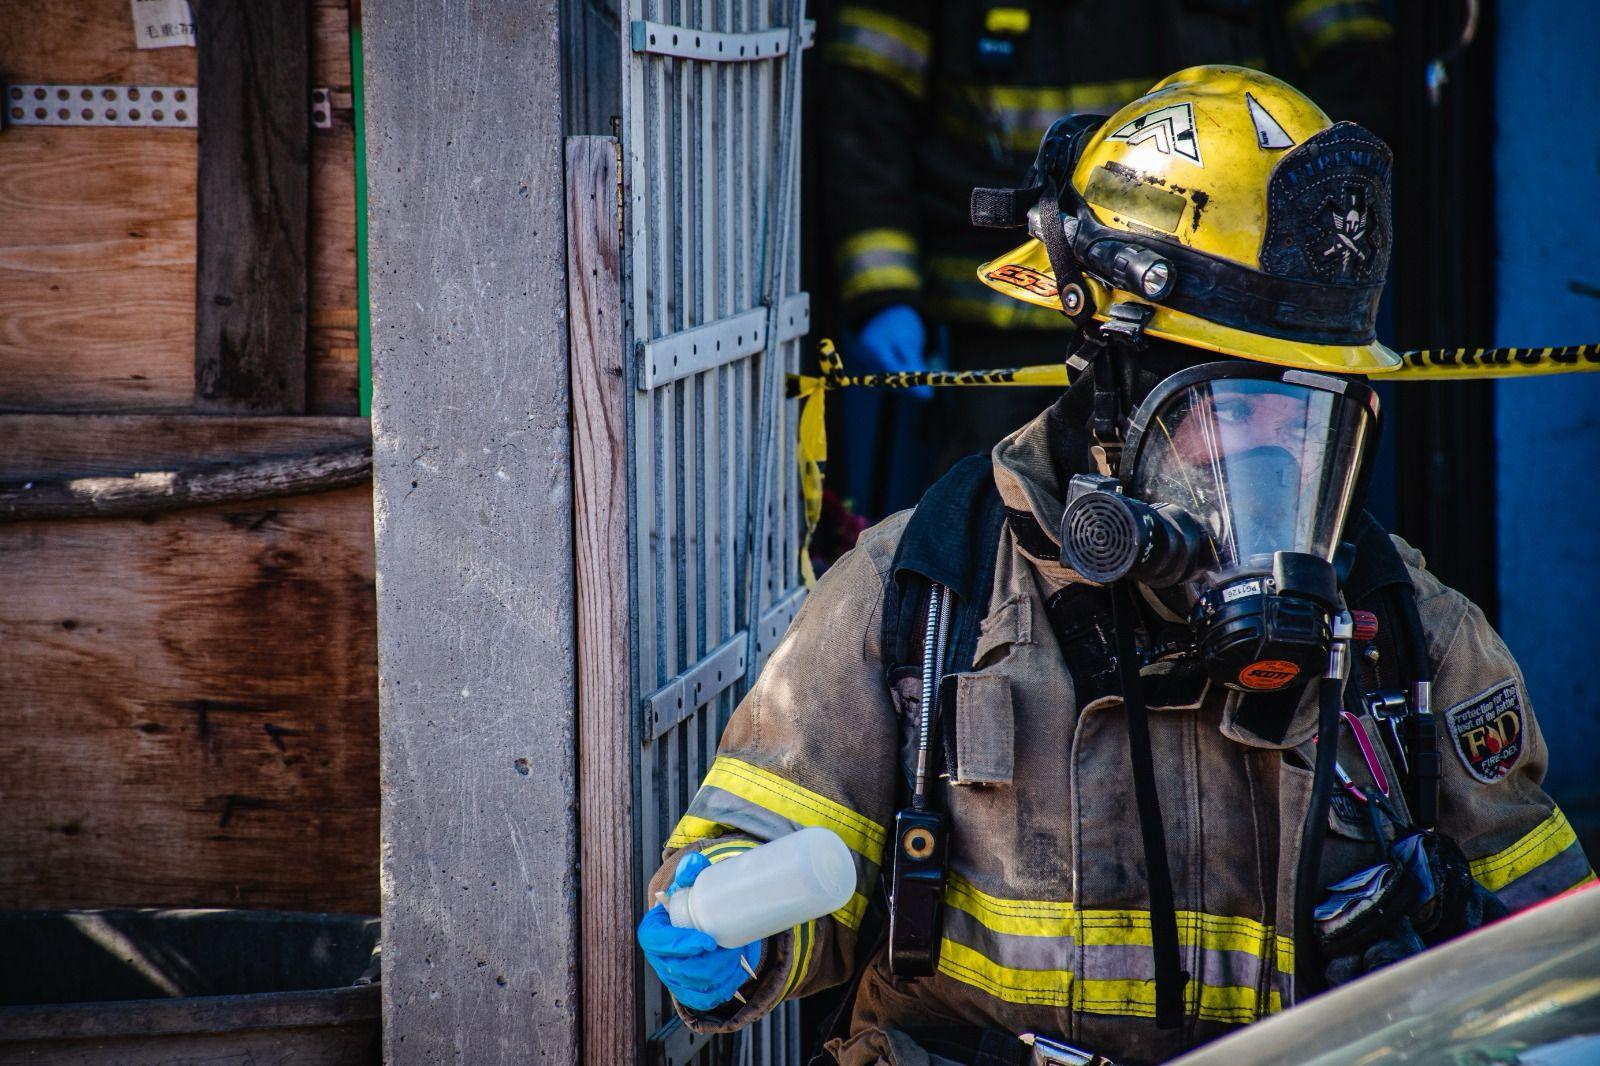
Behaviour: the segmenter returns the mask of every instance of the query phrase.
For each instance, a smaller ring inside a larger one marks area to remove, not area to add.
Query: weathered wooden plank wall
[[[385,1057],[395,1062],[576,1063],[577,956],[572,521],[557,0],[368,0],[363,6],[369,163],[375,506],[379,577]]]
[[[14,525],[0,533],[6,594],[0,597],[0,689],[5,703],[0,740],[0,906],[213,905],[375,911],[377,872],[373,567],[365,488],[180,512],[143,521],[91,519]]]
[[[196,131],[21,127],[0,132],[0,410],[37,410],[181,412],[194,409]],[[354,414],[357,410],[355,199],[347,0],[314,0],[311,16],[311,83],[332,90],[333,126],[312,135],[309,246],[310,292],[306,411],[313,414]],[[16,82],[195,85],[199,70],[195,48],[135,49],[128,0],[37,0],[24,18],[0,19],[0,79]]]
[[[7,524],[0,532],[0,811],[0,906],[153,904],[376,910],[377,902],[376,662],[370,493],[364,488],[134,518]],[[9,128],[0,134],[0,412],[0,471],[0,480],[111,475],[345,447],[367,438],[365,421],[352,418],[243,418],[194,416],[196,135],[182,130]],[[354,414],[356,405],[354,197],[347,0],[314,0],[311,83],[333,89],[333,127],[311,137],[307,409],[310,414]],[[0,77],[13,81],[195,85],[195,49],[135,50],[128,0],[38,0],[23,18],[0,19]]]
[[[0,132],[0,408],[186,410],[192,406],[193,369],[196,136],[192,130],[13,128]],[[0,18],[0,75],[8,82],[194,85],[197,73],[193,48],[137,50],[126,0],[48,0],[30,7],[26,17]]]

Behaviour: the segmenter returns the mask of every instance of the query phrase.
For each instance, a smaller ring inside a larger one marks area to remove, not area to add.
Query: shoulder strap
[[[1356,550],[1350,573],[1345,582],[1346,599],[1352,606],[1371,611],[1379,617],[1379,632],[1376,643],[1379,652],[1377,668],[1372,673],[1378,687],[1403,692],[1418,679],[1420,672],[1412,661],[1419,634],[1410,633],[1415,613],[1406,608],[1405,600],[1414,600],[1415,592],[1407,569],[1387,531],[1366,511],[1356,519],[1351,538]]]
[[[925,617],[927,590],[936,582],[954,592],[949,663],[969,663],[975,647],[980,623],[987,610],[1001,528],[1005,518],[988,455],[974,455],[963,459],[929,489],[917,506],[900,539],[885,592],[882,631],[886,674],[921,664],[921,626]]]
[[[1392,540],[1370,515],[1363,513],[1356,531],[1357,555],[1346,585],[1348,602],[1374,612],[1379,619],[1377,667],[1363,667],[1362,676],[1381,697],[1408,696],[1403,737],[1397,730],[1392,736],[1393,745],[1402,751],[1401,771],[1414,824],[1428,829],[1436,825],[1441,772],[1436,727],[1426,696],[1432,679],[1432,666],[1428,659],[1428,646],[1416,602],[1415,588]]]

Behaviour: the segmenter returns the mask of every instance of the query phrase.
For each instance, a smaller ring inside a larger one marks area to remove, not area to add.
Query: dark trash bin
[[[220,910],[121,909],[109,910],[0,911],[0,1064],[175,1066],[292,1063],[296,1066],[340,1066],[379,1063],[381,1007],[377,973],[378,918],[354,915]]]

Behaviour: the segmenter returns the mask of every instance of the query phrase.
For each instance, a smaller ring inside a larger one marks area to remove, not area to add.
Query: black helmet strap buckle
[[[1092,322],[1093,307],[1084,284],[1083,274],[1061,220],[1075,216],[1081,201],[1071,182],[1071,173],[1088,140],[1104,121],[1104,116],[1079,114],[1059,118],[1044,135],[1034,162],[1021,187],[1010,189],[977,188],[971,194],[970,215],[973,225],[984,228],[1026,228],[1044,244],[1055,276],[1061,309],[1081,330]]]

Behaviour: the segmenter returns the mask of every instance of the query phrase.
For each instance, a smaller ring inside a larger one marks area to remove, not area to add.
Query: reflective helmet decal
[[[1106,140],[1127,142],[1131,145],[1148,144],[1162,155],[1177,155],[1199,166],[1203,165],[1196,129],[1192,104],[1180,103],[1161,107],[1132,119],[1107,136]]]

